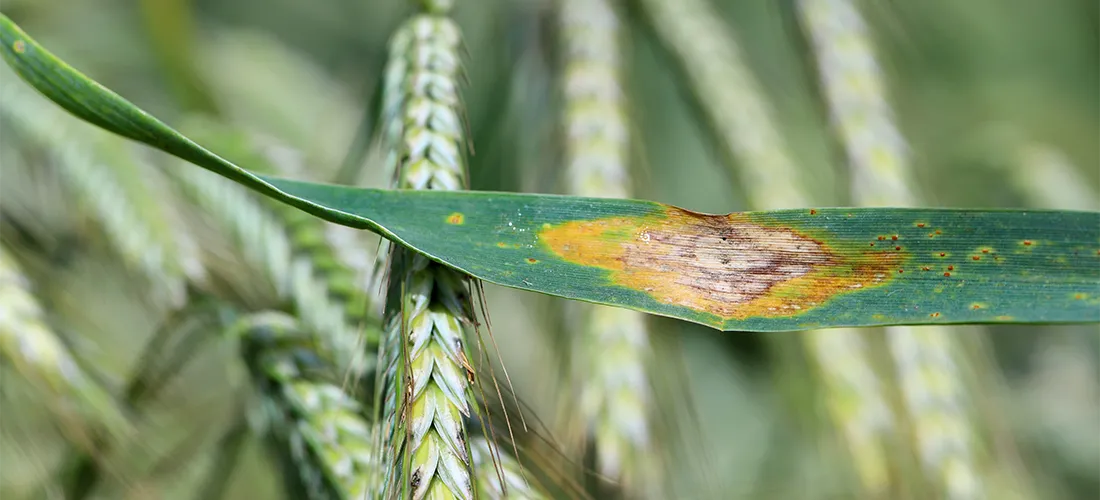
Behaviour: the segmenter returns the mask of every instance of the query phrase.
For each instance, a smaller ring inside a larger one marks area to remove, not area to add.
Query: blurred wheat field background
[[[374,358],[402,318],[382,315],[388,255],[376,236],[325,223],[255,196],[225,180],[78,122],[35,93],[4,67],[0,80],[0,498],[382,498],[381,484],[407,482],[392,465],[408,460],[431,498],[460,498],[461,473],[476,475],[479,498],[512,498],[1084,499],[1100,497],[1100,329],[1096,326],[970,326],[824,330],[798,333],[723,333],[685,322],[485,285],[485,304],[494,337],[468,341],[471,359],[447,346],[448,328],[477,313],[454,306],[467,292],[445,273],[417,263],[409,281],[428,288],[392,290],[438,332],[422,345],[441,373],[415,396],[447,402],[407,420],[431,450],[469,448],[469,456],[406,454],[387,441],[396,410],[375,391],[423,362]],[[237,0],[3,0],[2,11],[63,59],[217,151],[267,173],[325,182],[646,198],[709,213],[805,206],[1025,207],[1100,210],[1100,6],[1083,0],[871,2],[860,0],[489,0],[457,2],[450,14],[462,44],[451,44],[449,23],[414,24],[416,12],[449,13],[448,2]],[[301,332],[345,340],[359,333],[364,343],[324,352]],[[393,146],[417,134],[428,146],[421,157],[398,159]],[[447,432],[446,417],[474,407],[471,434]],[[341,384],[310,376],[318,363],[334,363],[349,375]],[[486,394],[465,385],[467,364],[476,365]]]

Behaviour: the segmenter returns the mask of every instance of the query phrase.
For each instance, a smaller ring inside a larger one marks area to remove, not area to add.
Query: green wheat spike
[[[387,262],[391,294],[385,318],[386,340],[382,348],[387,369],[382,395],[385,456],[390,472],[385,482],[385,498],[474,498],[474,485],[465,420],[476,406],[468,379],[473,377],[465,343],[465,329],[474,324],[474,316],[464,277],[405,250],[391,252]],[[419,14],[407,20],[393,36],[382,110],[383,141],[388,149],[398,188],[455,190],[465,188],[465,134],[459,90],[461,33],[455,23],[444,15],[447,5],[436,1],[425,4],[430,14]]]
[[[735,166],[751,208],[757,210],[814,206],[814,201],[799,181],[800,177],[773,116],[772,108],[758,81],[744,60],[731,28],[722,22],[722,15],[704,0],[639,0],[657,34],[676,57],[710,127],[729,163]],[[853,459],[855,470],[868,491],[884,491],[890,479],[888,454],[885,439],[896,427],[896,418],[884,396],[882,385],[870,360],[864,332],[852,329],[840,328],[804,333],[801,338],[818,371],[825,394],[828,411]]]
[[[584,196],[628,198],[630,193],[629,155],[630,144],[621,36],[621,22],[612,2],[605,0],[564,0],[558,3],[558,21],[562,38],[563,70],[561,85],[564,100],[563,133],[566,138],[563,145],[568,194]],[[574,400],[596,449],[598,470],[607,478],[621,482],[629,491],[640,491],[642,482],[649,485],[657,483],[656,470],[652,465],[652,436],[648,419],[652,397],[645,367],[650,351],[645,315],[629,310],[583,304],[568,304],[567,316],[575,319],[572,326],[580,334],[573,336],[574,381],[566,397]]]
[[[375,447],[375,426],[370,424],[362,406],[338,385],[318,380],[316,372],[326,372],[330,370],[311,348],[309,338],[293,318],[279,313],[261,313],[243,319],[233,330],[233,337],[240,339],[243,354],[261,398],[267,421],[267,437],[285,473],[284,479],[290,491],[310,500],[353,500],[376,498],[382,471]]]
[[[801,0],[798,5],[802,21],[813,42],[824,94],[830,110],[833,126],[848,154],[853,200],[861,206],[913,206],[917,201],[904,138],[897,128],[868,29],[858,8],[849,0]],[[966,391],[958,366],[965,353],[955,341],[956,332],[946,327],[935,326],[913,327],[887,327],[885,340],[892,356],[919,456],[938,491],[952,499],[983,498],[983,482],[976,465],[974,445],[975,437],[966,403],[975,397]]]

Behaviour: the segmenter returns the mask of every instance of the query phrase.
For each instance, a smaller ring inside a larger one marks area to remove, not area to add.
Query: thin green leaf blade
[[[1090,322],[1100,320],[1100,214],[1091,212],[874,208],[831,208],[705,215],[654,202],[508,193],[422,193],[366,190],[267,178],[278,189],[377,223],[395,240],[488,282],[575,299],[620,306],[693,321],[726,330],[799,330],[824,327],[938,323],[1051,322]]]
[[[507,193],[375,190],[305,183],[255,175],[210,152],[48,53],[6,17],[0,14],[0,55],[31,85],[70,112],[98,126],[165,151],[278,200],[335,223],[371,230],[475,277],[506,286],[675,317],[726,330],[778,331],[843,326],[945,323],[1100,322],[1100,212],[901,209],[813,209],[708,216],[653,202]]]

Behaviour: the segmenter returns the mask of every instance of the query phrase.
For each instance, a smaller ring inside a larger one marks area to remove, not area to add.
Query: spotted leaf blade
[[[581,300],[615,305],[693,321],[726,330],[799,330],[822,327],[903,324],[1016,322],[1092,322],[1100,320],[1100,214],[1091,212],[862,208],[825,208],[705,215],[653,202],[502,193],[423,193],[370,191],[268,179],[284,191],[376,222],[398,241],[458,269],[494,283]]]
[[[48,53],[5,16],[0,15],[0,53],[19,75],[53,101],[79,117],[108,130],[152,146],[224,176],[265,195],[335,223],[370,230],[458,270],[493,283],[574,299],[617,306],[688,320],[725,330],[784,331],[846,326],[953,323],[1043,323],[1100,322],[1100,212],[866,208],[827,208],[705,215],[653,202],[526,194],[365,189],[299,182],[255,175],[210,152]]]

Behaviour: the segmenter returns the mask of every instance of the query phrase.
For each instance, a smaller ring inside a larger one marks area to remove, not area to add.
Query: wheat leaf
[[[947,323],[1047,323],[1100,322],[1100,212],[864,208],[829,208],[705,215],[653,202],[503,193],[356,189],[257,176],[215,155],[56,58],[27,36],[8,17],[0,15],[0,52],[11,67],[40,92],[75,115],[115,133],[145,143],[217,173],[268,196],[335,223],[371,230],[444,264],[484,280],[511,287],[680,318],[726,330],[779,331],[841,326]]]

